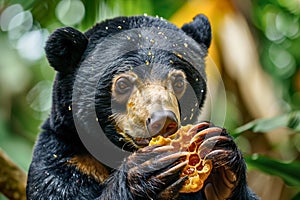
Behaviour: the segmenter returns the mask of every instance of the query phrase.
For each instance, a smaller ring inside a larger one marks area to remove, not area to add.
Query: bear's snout
[[[151,118],[148,118],[146,122],[147,130],[150,136],[153,137],[157,136],[158,135],[162,135],[165,137],[166,137],[173,134],[174,133],[178,130],[178,120],[174,112],[173,112],[169,110],[165,110],[161,111],[157,111],[152,113],[150,117]]]

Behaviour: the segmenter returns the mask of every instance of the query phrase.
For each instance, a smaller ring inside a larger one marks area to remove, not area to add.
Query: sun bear
[[[57,72],[53,87],[52,109],[49,117],[42,126],[42,130],[35,145],[32,162],[28,173],[27,194],[28,200],[85,199],[113,200],[148,199],[258,199],[248,187],[246,180],[246,164],[232,137],[223,129],[215,129],[214,137],[204,138],[210,146],[205,155],[212,163],[212,171],[202,188],[198,191],[182,193],[180,191],[187,178],[179,176],[185,164],[178,162],[184,153],[175,151],[172,146],[148,145],[152,138],[159,136],[168,137],[184,126],[196,123],[205,99],[206,91],[205,59],[211,42],[211,26],[205,15],[198,15],[192,21],[179,28],[165,20],[157,17],[143,16],[119,17],[101,22],[84,33],[70,27],[58,29],[51,34],[45,46],[46,55],[49,63]]]

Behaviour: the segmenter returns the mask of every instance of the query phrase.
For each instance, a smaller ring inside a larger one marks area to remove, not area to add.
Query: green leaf
[[[99,0],[82,0],[82,1],[84,4],[86,12],[85,11],[85,16],[81,23],[80,28],[80,29],[85,31],[86,30],[92,26],[97,22],[97,16],[99,12],[99,6],[101,1]]]
[[[268,174],[277,176],[283,179],[286,184],[300,188],[300,172],[299,174],[300,168],[300,162],[298,161],[288,162],[284,162],[280,161],[270,158],[255,154],[251,156],[246,156],[245,159],[249,167],[258,169]]]
[[[300,111],[296,111],[291,113],[276,117],[267,119],[261,119],[255,120],[244,125],[238,128],[231,133],[235,137],[239,136],[241,134],[246,131],[259,132],[267,132],[275,129],[281,127],[286,127],[294,130],[295,131],[300,132]]]
[[[296,194],[291,200],[299,200],[300,198],[300,192]]]
[[[151,0],[151,2],[153,6],[153,8],[155,15],[157,14],[161,17],[168,19],[179,9],[188,1],[184,0],[175,0],[177,1],[171,0],[162,0],[164,1]]]

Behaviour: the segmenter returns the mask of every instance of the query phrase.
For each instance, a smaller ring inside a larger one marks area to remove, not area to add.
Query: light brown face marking
[[[116,128],[119,134],[123,135],[124,139],[136,147],[139,148],[148,144],[152,136],[148,131],[146,123],[153,113],[163,111],[169,111],[175,114],[178,124],[180,124],[180,114],[178,101],[183,95],[186,89],[186,75],[180,70],[172,70],[164,80],[142,80],[132,71],[120,74],[114,77],[112,89],[112,99],[118,103],[124,105],[127,109],[121,113],[114,113],[110,118],[114,120]]]

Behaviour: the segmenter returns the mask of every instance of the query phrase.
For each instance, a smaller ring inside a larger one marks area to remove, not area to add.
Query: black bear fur
[[[175,32],[177,37],[192,39],[189,45],[200,45],[199,64],[201,72],[195,70],[193,64],[182,59],[182,55],[157,49],[152,49],[156,56],[155,63],[164,64],[168,67],[158,69],[154,75],[160,78],[171,70],[178,69],[185,71],[187,80],[197,95],[196,101],[185,99],[187,103],[180,107],[182,117],[189,114],[191,109],[190,104],[196,105],[201,108],[205,98],[206,88],[204,66],[204,59],[211,42],[211,29],[208,19],[203,15],[197,15],[191,23],[186,24],[180,29],[168,22],[158,18],[144,16],[120,17],[108,20],[98,24],[86,32],[82,33],[73,28],[67,27],[56,30],[49,38],[45,48],[47,57],[50,64],[57,72],[53,87],[53,102],[50,116],[45,122],[34,149],[33,157],[28,176],[27,193],[27,200],[85,199],[114,200],[145,199],[209,199],[203,189],[196,193],[182,194],[178,192],[186,178],[179,178],[181,168],[172,173],[163,176],[159,179],[156,175],[165,171],[169,166],[162,169],[157,167],[157,161],[162,161],[164,157],[170,156],[172,152],[156,147],[149,147],[139,148],[128,146],[123,136],[119,134],[114,125],[109,119],[112,113],[111,107],[111,96],[112,80],[115,74],[128,71],[129,68],[127,64],[132,62],[141,64],[149,58],[145,54],[150,48],[138,50],[121,55],[112,63],[102,66],[103,74],[97,85],[97,92],[95,96],[95,107],[98,120],[106,135],[118,146],[134,152],[146,152],[152,155],[149,165],[144,165],[148,158],[141,158],[135,153],[125,159],[118,169],[114,169],[95,159],[86,148],[78,136],[78,128],[74,124],[72,104],[73,87],[79,67],[85,67],[83,63],[88,60],[91,52],[106,38],[127,30],[141,28],[162,28]],[[230,136],[224,131],[223,135],[230,138],[230,143],[222,144],[215,148],[229,149],[233,152],[227,165],[236,175],[238,179],[236,186],[230,195],[230,199],[257,199],[254,193],[248,188],[246,180],[246,166],[241,154]],[[113,55],[115,46],[112,45],[109,50]],[[195,118],[185,123],[192,123],[197,122]],[[198,115],[201,109],[197,109],[194,114]],[[168,63],[171,59],[174,62],[172,66]],[[145,168],[154,170],[149,172]],[[168,40],[163,41],[167,44]]]

